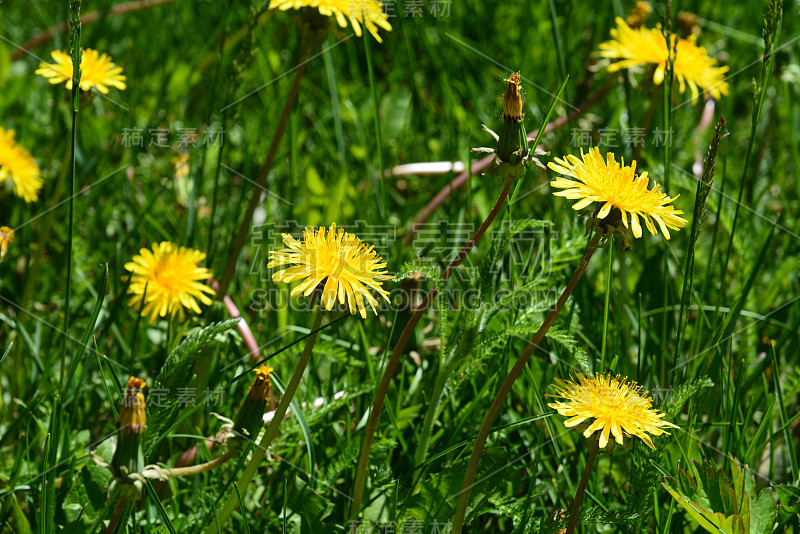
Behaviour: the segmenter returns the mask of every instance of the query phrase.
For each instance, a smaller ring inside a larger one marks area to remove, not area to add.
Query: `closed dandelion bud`
[[[146,408],[144,396],[141,391],[147,386],[142,379],[132,376],[129,379],[123,403],[119,413],[119,430],[117,447],[112,462],[112,468],[116,475],[125,480],[129,475],[141,473],[144,468],[144,463],[141,445],[141,438],[146,428]]]
[[[256,377],[252,383],[245,398],[234,419],[233,430],[246,436],[256,436],[260,430],[263,423],[263,416],[269,399],[271,388],[271,384],[270,375],[273,370],[270,366],[262,366],[254,370]]]
[[[691,12],[682,11],[678,13],[677,18],[678,25],[681,35],[688,37],[693,35],[697,37],[700,35],[702,31],[698,23],[700,18],[696,14]]]
[[[515,165],[521,163],[528,153],[527,135],[523,122],[520,74],[515,72],[508,80],[508,85],[503,101],[503,126],[499,135],[496,153],[498,158],[503,162]]]
[[[632,28],[638,28],[643,26],[653,11],[652,6],[647,1],[638,1],[627,17],[625,22]]]
[[[13,242],[15,235],[13,229],[6,226],[0,226],[0,261],[2,261],[7,253],[9,245]]]

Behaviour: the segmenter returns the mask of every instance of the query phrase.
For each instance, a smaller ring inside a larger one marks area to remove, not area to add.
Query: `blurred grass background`
[[[127,77],[128,90],[82,96],[78,142],[74,281],[70,332],[62,332],[70,114],[68,92],[32,73],[51,50],[67,48],[65,33],[26,51],[17,47],[68,18],[67,4],[35,1],[0,4],[0,126],[11,129],[39,162],[45,182],[39,202],[27,205],[3,191],[0,197],[0,223],[16,229],[18,237],[0,271],[0,352],[14,342],[0,369],[0,491],[16,473],[16,504],[0,503],[6,530],[23,532],[16,507],[36,529],[43,442],[52,414],[62,335],[78,341],[90,315],[105,262],[109,266],[108,290],[96,333],[97,351],[79,367],[79,393],[65,415],[55,518],[66,532],[89,531],[88,516],[77,521],[63,509],[74,478],[88,462],[85,446],[113,431],[119,387],[131,373],[152,381],[182,332],[228,317],[221,303],[183,325],[140,323],[126,305],[124,262],[154,241],[169,240],[209,252],[206,265],[220,276],[255,178],[267,151],[305,39],[297,12],[266,12],[249,32],[249,5],[222,1],[169,2],[121,15],[107,14],[114,2],[83,2],[83,13],[99,9],[100,19],[83,27],[82,44],[109,54]],[[505,79],[512,70],[522,71],[527,131],[538,128],[562,79],[571,77],[554,116],[563,117],[609,83],[612,89],[582,115],[542,140],[553,156],[579,152],[573,132],[587,129],[597,141],[603,129],[639,128],[658,93],[648,87],[646,74],[622,76],[597,69],[594,51],[632,6],[620,1],[597,4],[577,0],[506,4],[461,0],[434,4],[396,3],[392,32],[381,31],[384,44],[354,36],[331,21],[322,47],[315,49],[255,219],[268,224],[387,226],[393,231],[382,253],[394,273],[417,253],[401,241],[420,211],[455,175],[386,177],[386,212],[382,214],[375,194],[381,149],[385,168],[421,161],[470,161],[470,147],[492,145],[481,124],[499,130]],[[695,286],[685,348],[688,378],[706,374],[717,386],[700,391],[675,422],[692,430],[660,440],[657,464],[668,472],[691,457],[723,462],[725,452],[756,469],[760,482],[780,485],[782,532],[797,532],[798,479],[788,459],[797,455],[800,382],[799,222],[800,78],[796,5],[786,4],[780,46],[760,123],[724,285],[719,287],[750,130],[753,82],[761,68],[763,3],[674,2],[671,9],[699,14],[700,43],[729,70],[730,93],[712,111],[726,116],[730,134],[721,144],[706,220],[696,249]],[[250,531],[348,532],[347,504],[362,427],[394,324],[395,338],[407,316],[385,309],[379,318],[348,318],[323,333],[297,401],[327,400],[324,410],[307,413],[316,463],[309,471],[300,427],[288,420],[274,449],[278,459],[263,468],[251,494],[243,496]],[[390,395],[372,458],[370,520],[446,519],[444,489],[461,482],[447,467],[463,456],[499,383],[527,340],[515,337],[486,355],[475,349],[476,369],[465,370],[461,386],[450,390],[430,447],[428,466],[414,471],[415,438],[438,359],[439,315],[432,311],[418,330]],[[543,394],[554,377],[570,374],[569,353],[554,344],[536,356],[515,386],[502,423],[527,422],[493,434],[489,444],[506,450],[483,461],[518,459],[500,474],[491,500],[472,523],[474,531],[509,532],[521,524],[522,502],[540,519],[568,507],[581,470],[582,439],[563,431],[559,416],[548,420]],[[689,231],[681,231],[665,247],[647,234],[627,254],[615,254],[608,362],[652,390],[668,388]],[[640,531],[691,532],[698,528],[674,508],[664,491],[642,504],[630,490],[630,479],[659,476],[640,445],[602,460],[590,484],[590,503],[604,511],[644,514]],[[289,295],[269,281],[265,246],[250,242],[229,291],[267,355],[307,332],[311,319],[306,312],[259,307],[259,289]],[[551,196],[548,172],[536,169],[527,176],[512,216],[553,221],[548,241],[550,287],[561,287],[584,249],[583,224],[566,201]],[[715,122],[699,127],[704,107],[675,92],[669,195],[682,195],[674,204],[691,216],[697,177],[693,166],[705,155]],[[595,259],[559,323],[593,357],[601,348],[606,252]],[[197,530],[237,466],[174,483],[160,496],[178,532]],[[472,176],[467,187],[453,192],[428,222],[446,221],[478,227],[503,185],[494,176]],[[239,335],[230,332],[206,348],[197,363],[194,387],[217,389],[250,365]],[[219,427],[208,410],[199,410],[165,443],[158,460],[168,463]],[[664,174],[661,148],[653,146],[651,130],[637,164],[660,183]],[[128,525],[148,532],[162,532],[154,503],[149,498]],[[383,146],[377,146],[365,46],[371,48]],[[214,411],[230,417],[250,378],[234,383]],[[271,362],[280,378],[289,377],[300,349],[298,344]],[[464,231],[439,243],[443,267],[472,232]],[[507,328],[510,315],[501,313],[486,326],[486,335]],[[182,129],[198,130],[198,146],[178,147]],[[188,154],[189,176],[176,179],[174,158]],[[727,313],[746,290],[740,312],[726,332]],[[222,146],[204,146],[203,134],[222,130]],[[150,146],[155,129],[168,131],[168,147]],[[144,146],[125,146],[124,137],[140,128]],[[629,161],[634,152],[620,138],[614,152]],[[467,289],[477,282],[467,276],[451,281],[451,288]],[[524,270],[512,281],[498,278],[499,287],[509,288],[533,272]],[[465,312],[457,306],[451,317],[455,336]],[[482,243],[471,262],[487,261],[488,243]],[[663,125],[660,104],[656,104],[650,128]],[[766,255],[758,252],[771,229],[774,233]],[[332,401],[338,391],[350,392],[344,400]],[[664,294],[673,307],[663,314]],[[241,51],[251,37],[251,54]]]

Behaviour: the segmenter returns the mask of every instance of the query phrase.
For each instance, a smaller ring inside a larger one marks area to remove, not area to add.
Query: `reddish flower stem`
[[[163,4],[174,2],[176,0],[139,0],[117,4],[109,9],[97,10],[87,13],[81,17],[81,24],[85,25],[96,22],[105,16],[114,16],[137,11]],[[64,22],[56,26],[52,27],[37,35],[20,46],[11,55],[11,61],[15,61],[21,58],[32,49],[36,48],[52,40],[55,35],[63,33],[69,28],[68,22]]]
[[[415,236],[418,226],[425,222],[450,195],[454,191],[466,184],[470,175],[476,175],[488,168],[495,156],[490,155],[472,163],[471,171],[461,173],[455,178],[443,189],[422,209],[404,238],[404,244],[408,247]],[[545,128],[544,135],[555,131],[581,115],[589,108],[596,103],[614,86],[612,82],[603,87],[590,97],[569,115],[561,117],[549,123]],[[528,135],[528,140],[533,141],[538,134],[538,130]]]
[[[482,453],[491,428],[501,409],[502,405],[516,380],[520,375],[530,357],[541,342],[563,307],[585,271],[592,256],[603,234],[598,231],[591,242],[579,266],[554,307],[550,312],[544,322],[529,343],[507,376],[495,398],[491,407],[487,413],[477,435],[465,474],[456,509],[452,532],[456,534],[460,533],[463,526],[467,507]]]
[[[366,476],[372,442],[384,401],[391,381],[394,375],[406,345],[420,319],[437,294],[437,288],[433,287],[428,293],[405,327],[393,351],[382,376],[364,434],[356,475],[351,511],[351,515],[357,514],[361,507]],[[482,237],[501,209],[509,193],[512,181],[507,179],[504,188],[486,219],[472,237],[464,246],[454,260],[449,265],[442,276],[442,283],[446,282],[455,270]]]

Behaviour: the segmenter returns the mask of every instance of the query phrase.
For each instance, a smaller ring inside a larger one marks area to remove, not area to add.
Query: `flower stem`
[[[385,195],[384,182],[385,176],[382,152],[382,139],[379,112],[379,105],[377,91],[374,76],[372,60],[370,48],[370,41],[367,39],[362,39],[364,46],[370,84],[372,94],[374,118],[377,147],[377,155],[380,173],[379,176],[378,186],[375,191],[378,202],[379,216],[383,219],[385,211]]]
[[[235,448],[226,453],[208,462],[191,466],[166,469],[165,470],[169,475],[171,477],[176,477],[189,476],[209,471],[224,464],[239,452],[239,449]]]
[[[265,160],[253,185],[252,193],[243,218],[231,248],[220,283],[218,295],[225,295],[236,271],[238,260],[250,230],[250,226],[255,211],[260,201],[261,195],[265,188],[267,177],[274,161],[279,145],[285,131],[299,91],[300,83],[304,74],[310,50],[307,46],[303,52],[283,108]]]
[[[507,376],[486,415],[478,433],[465,474],[456,509],[452,532],[456,534],[460,533],[463,526],[466,510],[482,453],[493,423],[497,417],[505,399],[533,353],[538,346],[553,323],[584,273],[593,254],[602,236],[601,232],[597,232],[591,242],[580,264],[552,310],[550,312],[542,325],[531,340]]]
[[[355,515],[361,508],[367,469],[371,447],[382,407],[390,384],[406,345],[420,319],[437,294],[437,288],[433,287],[427,294],[418,308],[407,323],[396,344],[388,361],[375,396],[362,443],[356,474],[350,516]],[[507,179],[504,188],[486,219],[443,273],[442,283],[445,283],[467,255],[482,237],[501,209],[509,193],[512,181]]]
[[[317,307],[311,330],[312,334],[308,337],[301,357],[288,384],[272,419],[259,443],[255,447],[250,461],[237,482],[239,493],[243,493],[251,481],[261,463],[265,457],[269,446],[278,433],[279,425],[283,420],[301,380],[312,353],[315,342],[318,336],[318,330],[322,322],[323,312],[321,305]],[[216,522],[208,528],[207,533],[212,534],[217,534],[217,524],[222,527],[238,503],[237,495],[233,492],[229,497],[217,518]]]
[[[613,240],[609,239],[609,246],[606,248],[608,257],[608,262],[606,276],[606,282],[604,306],[602,343],[601,348],[601,355],[600,372],[605,371],[605,360],[607,345],[608,328],[612,272],[613,270]]]
[[[77,120],[79,108],[79,100],[81,72],[80,67],[82,57],[81,42],[80,2],[74,2],[70,3],[71,19],[71,37],[73,69],[72,82],[72,114],[70,148],[70,190],[68,200],[68,228],[66,252],[66,271],[63,333],[64,337],[63,348],[61,355],[59,381],[59,391],[64,387],[64,378],[66,367],[66,357],[70,316],[70,308],[72,277],[74,227],[74,201],[76,182],[76,150],[78,125]]]
[[[596,440],[590,441],[590,449],[589,456],[578,487],[575,496],[573,503],[571,507],[569,521],[567,527],[566,534],[573,534],[575,530],[584,493],[594,464],[599,452],[599,447]]]
[[[409,245],[415,236],[416,232],[449,196],[455,191],[466,184],[471,176],[479,174],[491,165],[494,156],[490,155],[483,158],[470,162],[470,167],[456,177],[436,195],[429,202],[416,217],[410,229],[403,239],[404,245]],[[546,135],[562,127],[580,116],[605,96],[615,84],[612,80],[581,104],[572,113],[558,118],[547,124],[543,131],[542,135]],[[539,129],[527,135],[529,142],[534,141],[539,134]]]

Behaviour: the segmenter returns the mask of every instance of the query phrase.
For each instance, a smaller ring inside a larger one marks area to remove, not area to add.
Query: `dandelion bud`
[[[508,86],[503,101],[503,127],[499,135],[496,153],[498,158],[503,162],[515,165],[521,163],[528,153],[527,135],[522,118],[522,106],[520,74],[514,72],[508,80]]]
[[[270,366],[262,366],[254,370],[256,377],[252,383],[245,398],[234,419],[233,430],[248,436],[256,436],[258,433],[263,423],[263,416],[270,396],[271,388],[271,384],[270,375],[273,370]]]
[[[637,1],[634,7],[626,18],[626,23],[632,28],[638,28],[644,26],[646,21],[652,13],[653,9],[649,2],[643,1]]]
[[[13,229],[6,226],[0,226],[0,261],[2,261],[7,253],[9,245],[13,242],[15,235]]]
[[[520,120],[522,117],[522,105],[520,75],[519,73],[513,73],[509,79],[507,89],[503,99],[504,118],[508,118],[516,120]]]
[[[130,376],[123,403],[119,413],[118,433],[118,444],[111,465],[113,471],[120,479],[127,480],[130,475],[139,473],[145,468],[141,446],[141,438],[146,428],[146,408],[144,396],[141,391],[147,386],[141,378]],[[136,494],[138,489],[129,488]]]
[[[680,32],[683,36],[689,37],[693,35],[697,37],[702,31],[698,23],[700,18],[695,13],[684,11],[678,12],[677,19],[678,25]]]

